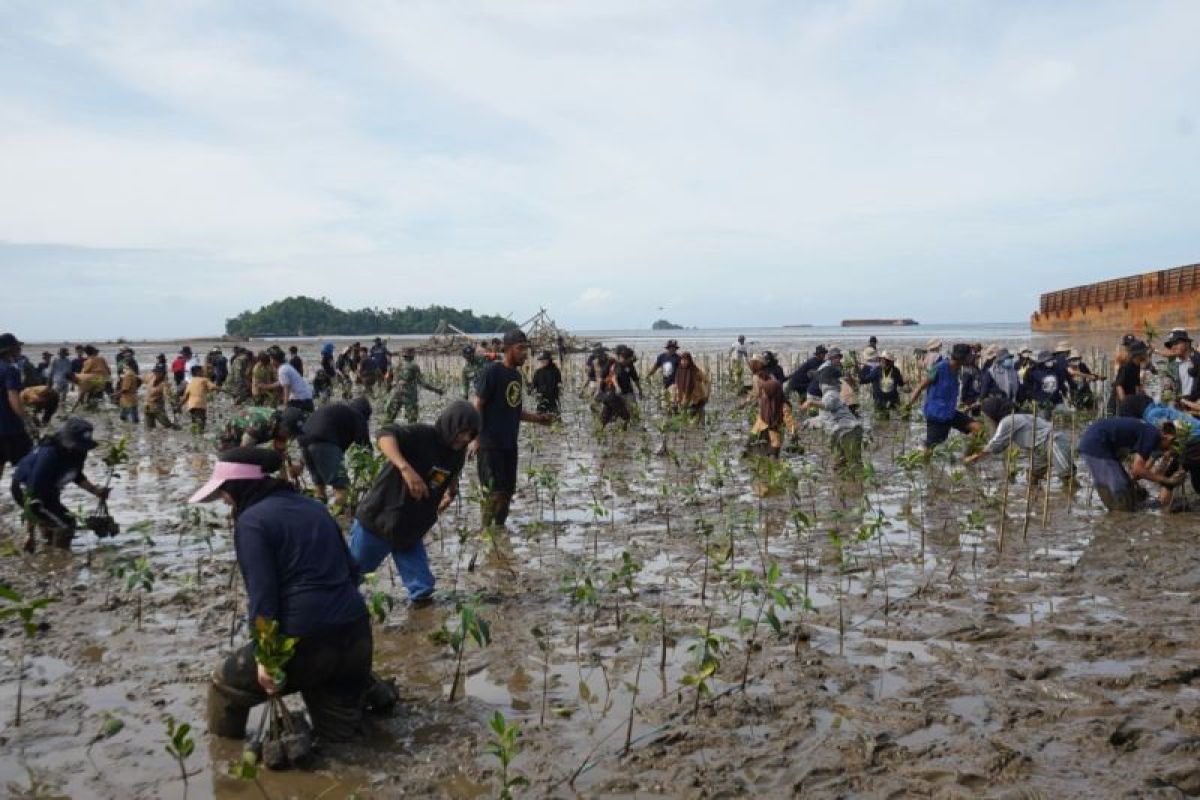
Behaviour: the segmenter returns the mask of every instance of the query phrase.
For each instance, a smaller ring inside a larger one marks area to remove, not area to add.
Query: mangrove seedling
[[[493,734],[492,738],[486,745],[487,752],[497,758],[501,767],[499,799],[510,800],[514,797],[513,787],[530,785],[528,779],[519,773],[510,772],[511,764],[520,750],[518,740],[521,734],[517,723],[508,723],[502,713],[497,710],[489,721],[489,727]]]
[[[116,558],[109,567],[111,573],[117,577],[125,580],[126,589],[132,591],[136,590],[136,618],[137,630],[142,630],[143,608],[143,596],[153,590],[155,579],[155,574],[148,558],[144,555],[135,558],[131,556],[121,556]]]
[[[53,602],[54,598],[36,598],[28,600],[9,585],[0,584],[0,598],[9,604],[0,609],[0,620],[14,617],[20,620],[23,635],[18,656],[18,673],[16,707],[14,725],[19,727],[21,722],[23,690],[24,664],[27,644],[38,632],[39,626],[34,619],[40,611]]]
[[[367,606],[371,617],[380,625],[384,624],[390,611],[394,605],[394,599],[391,595],[379,588],[379,579],[377,573],[373,572],[363,576],[367,587]]]
[[[173,716],[168,716],[166,720],[167,732],[167,742],[164,749],[177,760],[184,786],[184,798],[187,798],[188,786],[188,777],[186,767],[186,759],[194,752],[194,741],[190,735],[191,727],[186,723],[177,724]]]
[[[719,655],[721,647],[725,640],[721,635],[712,632],[713,613],[710,612],[706,625],[698,641],[689,646],[689,650],[695,657],[694,668],[688,670],[682,679],[682,685],[695,687],[695,702],[693,708],[693,716],[697,715],[702,697],[711,694],[710,681],[720,667]]]
[[[285,636],[280,632],[278,620],[256,617],[252,634],[255,646],[255,661],[264,668],[275,684],[277,694],[282,691],[286,682],[286,674],[285,667],[294,655],[298,637]]]
[[[474,641],[477,647],[482,648],[490,644],[490,623],[479,615],[477,605],[473,602],[464,602],[459,604],[457,611],[458,617],[458,625],[455,631],[449,633],[448,640],[455,657],[455,668],[449,698],[452,703],[456,699],[462,679],[463,661],[468,640]]]

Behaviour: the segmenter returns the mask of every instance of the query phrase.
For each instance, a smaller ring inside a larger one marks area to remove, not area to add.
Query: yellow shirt
[[[183,395],[186,409],[190,411],[207,408],[208,395],[215,389],[215,385],[207,378],[199,376],[192,378],[184,390]]]

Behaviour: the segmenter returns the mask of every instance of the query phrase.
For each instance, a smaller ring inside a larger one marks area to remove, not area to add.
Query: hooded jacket
[[[430,493],[419,501],[412,497],[400,473],[390,461],[383,468],[358,509],[356,518],[367,531],[388,542],[397,550],[407,550],[417,544],[437,521],[438,507],[445,494],[456,486],[466,455],[465,448],[455,450],[449,445],[460,432],[466,430],[477,436],[481,426],[480,415],[472,405],[464,401],[454,401],[442,412],[435,424],[388,425],[380,430],[379,437],[392,436],[403,457],[425,482]]]

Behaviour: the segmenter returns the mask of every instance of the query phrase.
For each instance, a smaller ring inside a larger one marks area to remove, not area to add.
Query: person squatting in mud
[[[362,573],[374,572],[390,553],[411,602],[421,603],[431,599],[436,581],[430,567],[423,539],[458,493],[459,478],[466,458],[466,446],[478,436],[481,425],[480,414],[471,403],[458,399],[442,410],[435,424],[386,425],[379,431],[378,446],[387,462],[358,507],[351,532],[350,550],[358,567]]]
[[[190,503],[207,503],[222,498],[232,509],[234,520],[234,547],[246,590],[249,622],[252,628],[259,619],[278,622],[281,635],[299,638],[286,669],[286,685],[277,686],[266,668],[255,660],[256,643],[249,642],[218,663],[209,686],[207,714],[209,733],[226,738],[243,739],[250,711],[273,695],[301,693],[318,741],[345,742],[363,736],[363,716],[374,681],[371,672],[373,641],[367,607],[357,588],[358,574],[339,527],[322,504],[295,491],[289,483],[268,477],[280,469],[282,460],[277,452],[259,448],[236,448],[221,455],[208,482],[189,499]]]
[[[526,334],[518,328],[505,333],[502,343],[503,360],[490,363],[478,376],[474,404],[481,417],[480,434],[471,444],[467,454],[477,456],[479,481],[484,493],[481,516],[484,527],[505,526],[512,496],[515,491],[518,474],[518,447],[520,423],[524,421],[544,425],[550,425],[555,419],[551,414],[526,412],[523,407],[523,393],[524,379],[518,368],[524,365],[528,357],[529,346]]]
[[[110,488],[96,486],[84,475],[84,466],[88,452],[98,446],[93,437],[93,425],[82,418],[72,417],[67,419],[59,431],[42,439],[35,448],[18,462],[13,474],[10,490],[17,507],[28,511],[29,532],[24,544],[26,552],[34,552],[36,545],[36,531],[40,529],[46,541],[55,547],[69,550],[78,526],[77,518],[62,504],[62,491],[68,484],[73,483],[103,501],[110,496]]]
[[[344,506],[348,495],[349,479],[345,464],[345,453],[353,445],[370,446],[369,422],[372,411],[370,403],[364,396],[345,402],[332,403],[321,407],[305,421],[297,439],[317,495],[323,503],[328,500],[328,487],[334,491],[334,508],[340,511]]]
[[[1078,452],[1091,474],[1096,491],[1105,507],[1111,511],[1133,511],[1143,506],[1148,493],[1136,482],[1145,479],[1160,485],[1159,501],[1165,506],[1169,506],[1173,489],[1184,480],[1185,474],[1181,468],[1170,474],[1154,466],[1155,454],[1170,454],[1176,438],[1175,424],[1167,419],[1155,426],[1140,419],[1125,417],[1112,417],[1098,420],[1090,424],[1079,440]],[[1130,453],[1133,459],[1128,472],[1123,462]]]

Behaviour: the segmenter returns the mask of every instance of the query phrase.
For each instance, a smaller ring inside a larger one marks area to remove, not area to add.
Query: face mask
[[[1001,366],[1006,369],[1013,367],[1014,363],[1014,358],[1010,356],[1001,360]]]

